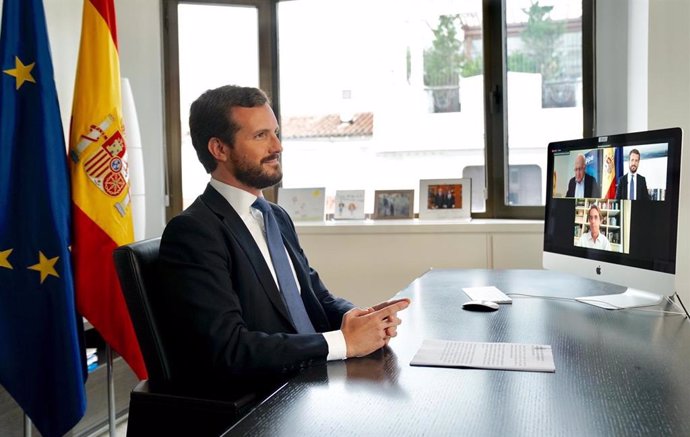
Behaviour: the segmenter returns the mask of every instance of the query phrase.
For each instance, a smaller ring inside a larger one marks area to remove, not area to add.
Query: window
[[[230,6],[257,6],[256,18],[239,20],[254,28],[210,36],[207,32],[196,32],[193,55],[213,61],[247,49],[256,43],[252,52],[260,51],[256,58],[235,60],[232,68],[224,68],[223,83],[259,84],[271,95],[280,120],[283,144],[284,188],[325,187],[331,200],[336,190],[366,189],[366,212],[373,212],[374,189],[419,189],[419,179],[470,177],[473,183],[472,215],[483,217],[543,217],[546,145],[551,141],[576,138],[591,130],[592,99],[591,36],[592,0],[460,0],[453,2],[421,0],[330,0],[250,1],[231,0],[218,2]],[[174,46],[166,52],[166,71],[180,71],[179,93],[184,94],[186,78],[183,45],[190,36],[183,36],[187,13],[179,9],[180,18],[172,22],[166,12],[167,28],[179,29],[179,57]],[[175,137],[184,135],[169,131],[169,166],[175,162]],[[256,60],[260,63],[251,81],[242,74]],[[206,88],[221,84],[201,76],[195,80]],[[193,7],[237,9],[232,14],[245,14],[241,7],[209,6],[198,4]],[[182,176],[186,198],[192,197],[183,178],[198,178],[185,170]],[[165,10],[184,6],[177,0],[166,0]],[[180,107],[177,112],[186,112],[190,103],[178,98]],[[188,130],[186,119],[178,120],[181,132]],[[201,186],[209,179],[204,173]],[[214,45],[203,42],[212,37]]]
[[[243,6],[196,4],[180,4],[178,8],[179,31],[180,123],[183,128],[181,138],[181,151],[183,208],[188,207],[205,188],[210,178],[198,161],[191,139],[188,122],[190,106],[204,91],[231,83],[239,83],[249,86],[259,86],[259,74],[258,39],[245,37],[249,35],[258,35],[258,16],[256,8]],[[223,56],[209,56],[209,53],[223,53]],[[241,44],[228,44],[228,41],[241,41]]]
[[[580,138],[583,133],[583,117],[582,20],[582,2],[577,0],[561,1],[538,1],[506,0],[507,90],[507,143],[509,168],[505,204],[519,206],[544,205],[546,184],[546,146],[550,141]],[[539,183],[535,184],[535,178],[539,178]]]

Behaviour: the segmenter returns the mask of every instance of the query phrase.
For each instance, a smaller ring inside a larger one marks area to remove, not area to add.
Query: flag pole
[[[106,344],[106,357],[107,379],[108,407],[109,437],[116,437],[116,424],[115,403],[114,382],[113,359],[112,350],[109,344]]]
[[[24,412],[24,437],[31,437],[32,433],[32,425],[31,420],[28,415]]]

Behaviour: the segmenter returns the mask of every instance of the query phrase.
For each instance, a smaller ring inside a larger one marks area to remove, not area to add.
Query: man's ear
[[[219,138],[213,137],[209,139],[207,146],[210,154],[218,161],[223,162],[227,160],[227,152],[228,148]]]

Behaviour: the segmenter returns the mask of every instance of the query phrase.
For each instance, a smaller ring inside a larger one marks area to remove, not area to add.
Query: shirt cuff
[[[329,351],[327,357],[327,361],[343,360],[347,358],[347,347],[343,333],[339,330],[322,333],[327,343]]]

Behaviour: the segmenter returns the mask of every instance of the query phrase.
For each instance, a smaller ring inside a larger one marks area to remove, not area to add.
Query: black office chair
[[[127,432],[128,437],[160,435],[174,435],[217,436],[233,424],[257,402],[254,395],[244,395],[239,398],[233,398],[231,392],[223,396],[201,392],[189,387],[181,388],[171,382],[171,367],[160,335],[150,291],[159,286],[157,266],[160,242],[160,237],[122,246],[116,249],[113,254],[116,269],[149,376],[148,380],[142,381],[131,391]]]

